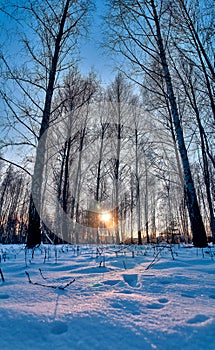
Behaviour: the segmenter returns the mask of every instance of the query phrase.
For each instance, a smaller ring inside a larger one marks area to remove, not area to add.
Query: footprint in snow
[[[56,322],[53,322],[51,330],[51,333],[55,335],[59,335],[64,333],[67,332],[68,328],[67,324],[64,322],[58,321],[54,321]]]
[[[123,278],[126,283],[130,286],[132,287],[136,287],[138,282],[138,275],[136,274],[123,274]]]
[[[211,299],[215,299],[215,295],[211,295],[209,296]]]
[[[159,303],[164,304],[169,302],[170,301],[166,298],[159,298],[158,301]]]
[[[209,320],[209,317],[201,314],[199,314],[192,318],[187,321],[188,324],[199,324],[203,323],[208,320]]]
[[[0,294],[0,299],[8,299],[11,297],[7,294]]]
[[[149,304],[146,305],[146,308],[153,309],[161,309],[165,307],[164,303],[165,304],[169,302],[170,301],[166,298],[159,298],[157,301],[157,302]]]

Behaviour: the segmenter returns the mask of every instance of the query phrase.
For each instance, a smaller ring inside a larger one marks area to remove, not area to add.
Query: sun
[[[102,214],[101,212],[101,220],[104,222],[109,222],[111,219],[111,214],[107,212],[103,212]]]

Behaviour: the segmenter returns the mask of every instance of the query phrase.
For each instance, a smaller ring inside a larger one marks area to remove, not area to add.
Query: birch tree
[[[114,0],[110,2],[110,12],[108,22],[110,37],[110,42],[109,46],[117,51],[122,55],[130,62],[132,67],[147,74],[151,74],[149,63],[151,58],[157,61],[160,67],[165,83],[166,94],[169,102],[172,120],[176,136],[182,164],[186,194],[186,201],[188,209],[194,245],[200,247],[205,247],[207,244],[206,234],[199,207],[189,161],[180,118],[176,98],[174,91],[174,85],[168,60],[167,50],[168,42],[168,31],[172,29],[169,25],[167,28],[162,20],[171,5],[170,1],[162,1],[158,2],[153,0],[147,1],[129,1]],[[171,20],[171,10],[170,12],[169,20]]]
[[[185,97],[188,101],[189,107],[186,112],[190,116],[187,118],[189,125],[189,130],[193,130],[193,137],[196,142],[196,147],[201,149],[201,161],[203,170],[202,172],[205,185],[207,199],[210,219],[210,225],[211,233],[215,238],[215,221],[213,205],[212,194],[212,177],[210,171],[210,167],[214,166],[214,162],[213,147],[211,143],[213,144],[213,140],[207,135],[210,135],[210,130],[213,136],[213,127],[208,127],[207,122],[208,113],[210,113],[205,102],[204,95],[198,92],[201,91],[201,85],[199,86],[197,77],[192,65],[185,63],[182,58],[181,64],[181,68],[180,72],[175,66],[178,77],[179,77],[181,85],[184,90]]]
[[[78,242],[78,236],[74,235],[75,227],[74,222],[77,215],[78,205],[78,199],[80,195],[81,188],[80,188],[82,173],[82,167],[83,157],[86,152],[86,148],[90,141],[89,134],[89,124],[91,104],[97,88],[97,82],[93,73],[87,77],[83,77],[75,68],[64,80],[64,87],[62,87],[54,104],[61,104],[61,118],[57,118],[59,111],[54,112],[55,122],[49,128],[47,133],[46,154],[51,153],[47,160],[46,168],[49,168],[48,175],[49,177],[47,189],[44,182],[43,189],[45,193],[43,204],[50,213],[56,208],[56,218],[53,218],[53,222],[52,229],[67,242]],[[52,198],[52,208],[50,206],[50,198]]]
[[[30,177],[23,176],[21,172],[16,170],[10,165],[3,176],[2,181],[0,185],[0,241],[3,243],[20,243],[24,241],[26,237],[27,218],[28,210],[30,183]]]
[[[112,151],[113,153],[113,160],[114,164],[113,168],[114,174],[114,212],[116,240],[118,244],[120,243],[119,224],[119,218],[120,210],[119,212],[120,200],[120,186],[122,186],[122,183],[120,183],[120,175],[121,157],[123,136],[125,136],[126,128],[126,123],[128,123],[128,105],[131,99],[131,89],[129,85],[126,81],[121,74],[118,74],[113,82],[108,89],[108,100],[111,105],[110,112],[112,124],[113,124],[114,136],[115,137]]]
[[[53,103],[53,98],[61,78],[62,74],[74,64],[74,53],[77,52],[77,45],[78,39],[82,34],[86,32],[86,19],[88,15],[90,7],[90,0],[81,1],[65,0],[60,2],[55,0],[51,2],[47,0],[28,0],[19,3],[19,5],[1,4],[4,12],[9,14],[10,18],[16,18],[26,30],[23,35],[24,52],[26,53],[25,64],[25,70],[21,69],[12,70],[4,56],[3,61],[6,67],[7,72],[13,80],[23,98],[27,102],[28,106],[25,113],[30,115],[38,120],[39,116],[38,135],[39,147],[37,148],[29,210],[29,224],[27,244],[28,248],[33,247],[41,242],[40,212],[41,208],[41,193],[45,155],[46,131],[52,121]],[[18,108],[15,114],[19,117],[20,108]],[[26,68],[29,74],[26,74]]]

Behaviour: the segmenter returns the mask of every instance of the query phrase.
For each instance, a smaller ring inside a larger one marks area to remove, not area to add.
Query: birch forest
[[[99,27],[103,55],[107,55],[114,67],[107,83],[93,69],[86,74],[82,72],[79,50],[87,36],[96,12],[97,1],[83,0],[28,0],[0,2],[2,32],[9,34],[1,40],[0,53],[1,68],[0,73],[1,120],[0,127],[0,243],[25,243],[29,249],[42,243],[99,244],[142,244],[164,242],[175,244],[182,242],[192,243],[197,247],[205,247],[210,242],[215,242],[215,102],[214,98],[215,80],[214,64],[215,52],[214,28],[215,6],[213,0],[144,0],[107,0],[102,19],[102,28]],[[18,43],[10,49],[14,38],[20,37]]]

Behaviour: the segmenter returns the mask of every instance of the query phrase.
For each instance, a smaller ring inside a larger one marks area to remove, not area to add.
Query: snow
[[[44,245],[36,249],[32,258],[32,250],[26,251],[24,245],[0,245],[1,268],[5,281],[0,280],[0,350],[32,350],[37,349],[56,350],[148,350],[152,349],[165,350],[171,349],[178,350],[215,350],[215,247],[200,249],[192,247],[163,245],[159,246],[103,246],[99,247],[90,245],[72,246],[61,245],[57,246]]]

